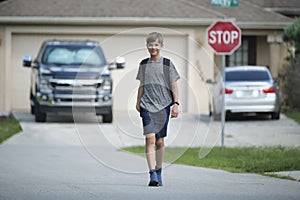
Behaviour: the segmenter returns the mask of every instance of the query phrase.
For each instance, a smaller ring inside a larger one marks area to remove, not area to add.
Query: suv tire
[[[113,116],[112,111],[108,114],[103,115],[103,123],[112,123],[113,119]]]
[[[36,101],[34,107],[35,121],[38,122],[45,122],[46,120],[46,113],[40,111],[40,107]]]
[[[31,91],[30,94],[30,111],[33,116],[34,114],[34,106],[36,103],[34,96]],[[32,104],[33,102],[33,106]]]

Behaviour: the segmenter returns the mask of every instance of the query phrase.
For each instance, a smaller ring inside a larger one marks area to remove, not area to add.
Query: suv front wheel
[[[113,116],[112,111],[108,114],[103,115],[103,123],[112,123],[113,119]]]
[[[38,122],[45,122],[46,120],[46,113],[42,112],[41,112],[39,104],[36,102],[35,101],[34,107],[35,121]]]

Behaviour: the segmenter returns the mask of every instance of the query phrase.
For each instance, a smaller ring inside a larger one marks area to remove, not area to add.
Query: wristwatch
[[[179,106],[180,105],[179,102],[176,101],[172,103],[174,104],[172,105],[177,104]]]

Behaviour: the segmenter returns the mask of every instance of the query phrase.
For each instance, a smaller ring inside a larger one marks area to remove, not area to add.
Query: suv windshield
[[[270,81],[270,79],[269,74],[265,71],[247,70],[243,70],[245,71],[230,71],[226,72],[226,81]]]
[[[81,65],[100,66],[104,66],[106,65],[106,61],[103,54],[101,52],[98,48],[94,46],[72,45],[58,45],[56,46],[52,45],[46,47],[45,52],[42,58],[42,63],[46,64],[63,65],[76,65],[80,66]]]

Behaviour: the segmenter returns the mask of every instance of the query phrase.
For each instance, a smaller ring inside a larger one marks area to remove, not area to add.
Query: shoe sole
[[[150,181],[148,185],[149,186],[154,187],[158,187],[159,185],[160,184],[156,181]]]

